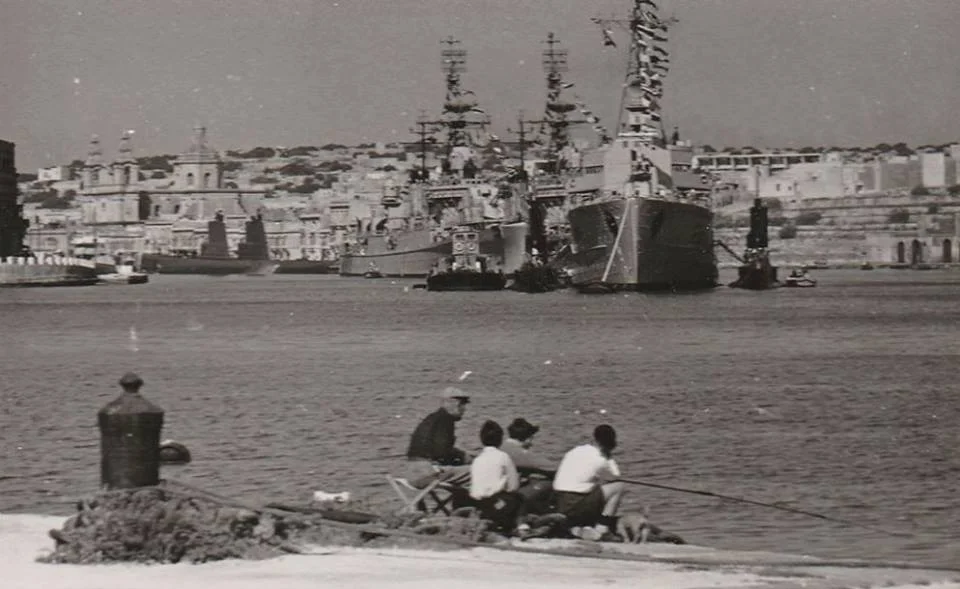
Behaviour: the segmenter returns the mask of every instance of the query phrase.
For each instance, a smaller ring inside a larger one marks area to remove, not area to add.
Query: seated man
[[[624,490],[624,483],[616,481],[620,476],[619,467],[611,456],[617,444],[616,433],[611,426],[604,424],[595,428],[592,443],[580,445],[568,451],[562,460],[553,483],[558,511],[565,515],[572,534],[586,539],[612,541],[618,539],[611,530],[616,530],[617,514]]]
[[[470,400],[470,394],[453,387],[448,387],[441,393],[442,403],[441,407],[423,419],[412,434],[406,455],[408,459],[407,479],[417,488],[423,488],[435,479],[461,486],[468,482],[470,469],[466,453],[456,447],[455,425],[462,417]]]
[[[488,419],[483,425],[480,432],[480,438],[484,448],[472,462],[470,469],[470,495],[479,509],[482,517],[493,522],[496,530],[503,532],[512,531],[524,499],[516,492],[519,487],[519,479],[517,471],[509,455],[500,449],[503,439],[503,431],[500,425]]]
[[[520,485],[519,494],[524,497],[527,509],[530,513],[543,514],[550,511],[550,500],[553,494],[551,482],[556,472],[556,467],[544,458],[530,451],[535,434],[539,431],[539,427],[532,424],[523,418],[517,418],[508,427],[509,438],[504,442],[501,449],[510,456],[520,476]]]

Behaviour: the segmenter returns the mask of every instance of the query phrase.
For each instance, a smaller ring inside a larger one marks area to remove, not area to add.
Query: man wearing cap
[[[611,530],[616,530],[617,514],[624,490],[624,484],[618,481],[621,473],[611,454],[617,445],[616,432],[610,425],[604,424],[595,428],[592,443],[580,445],[567,452],[560,464],[553,483],[558,511],[564,514],[573,534],[590,540],[615,540],[616,536]]]
[[[518,492],[524,498],[527,509],[530,513],[542,514],[548,512],[550,507],[549,503],[553,493],[551,482],[556,472],[556,467],[544,458],[530,451],[534,437],[540,428],[521,417],[514,420],[508,427],[509,438],[503,443],[501,449],[511,457],[521,477],[521,485]]]
[[[408,480],[416,487],[423,488],[432,480],[438,478],[443,481],[463,486],[470,481],[470,470],[466,453],[456,447],[455,425],[462,417],[470,400],[470,394],[454,387],[447,387],[441,394],[442,403],[440,408],[424,418],[416,428],[411,437],[407,452],[407,457],[410,464]]]

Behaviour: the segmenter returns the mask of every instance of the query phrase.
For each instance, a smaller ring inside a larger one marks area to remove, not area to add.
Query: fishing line
[[[618,481],[628,484],[681,492],[685,493],[718,498],[735,502],[765,507],[787,512],[803,515],[845,525],[867,529],[897,537],[916,537],[916,533],[893,531],[862,523],[795,508],[738,497],[708,491],[686,488],[631,479],[619,478]]]

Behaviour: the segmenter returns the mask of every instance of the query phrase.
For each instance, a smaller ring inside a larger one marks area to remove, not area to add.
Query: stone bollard
[[[101,435],[101,486],[107,490],[151,486],[159,484],[160,454],[160,439],[164,414],[163,410],[145,399],[138,393],[144,381],[134,373],[127,373],[118,381],[124,391],[122,395],[103,407],[98,413],[98,423]]]

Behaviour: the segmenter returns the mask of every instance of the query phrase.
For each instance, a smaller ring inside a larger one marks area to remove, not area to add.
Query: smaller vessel
[[[97,275],[100,283],[113,285],[122,284],[143,284],[149,282],[149,277],[147,273],[136,271],[135,262],[132,258],[123,258],[116,266],[115,272]]]
[[[728,286],[750,290],[766,290],[780,286],[777,276],[777,267],[770,262],[768,247],[768,225],[767,208],[758,196],[750,210],[750,230],[747,237],[747,247],[742,257],[734,255],[742,263],[738,268],[738,278]],[[720,245],[726,247],[721,241]]]
[[[447,267],[441,270],[438,263],[427,278],[427,291],[491,291],[504,289],[506,285],[506,278],[501,268],[496,270],[489,267],[490,260],[480,252],[480,237],[478,231],[463,227],[458,227],[452,233],[453,255],[442,261],[447,263]]]
[[[868,261],[861,263],[860,269],[863,270],[874,270],[875,266]]]
[[[361,275],[365,278],[370,279],[382,278],[383,274],[378,267],[374,262],[370,262],[368,269]]]
[[[798,270],[794,269],[784,282],[784,286],[789,287],[799,287],[804,288],[815,287],[818,283],[813,279],[808,276],[806,270],[802,269]]]

